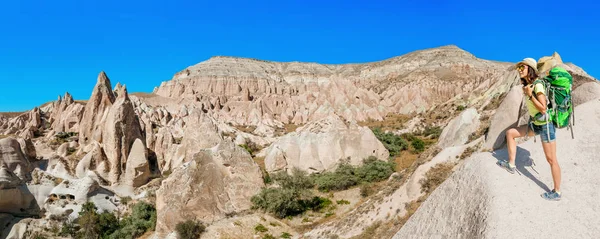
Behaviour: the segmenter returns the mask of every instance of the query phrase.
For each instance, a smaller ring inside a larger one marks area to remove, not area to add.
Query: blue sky
[[[593,76],[600,77],[597,58],[600,51],[600,18],[596,15],[600,4],[590,1],[445,1],[308,1],[171,1],[56,0],[0,1],[0,111],[24,111],[52,100],[68,91],[77,99],[88,99],[99,72],[105,70],[114,85],[118,82],[126,84],[130,92],[149,92],[162,81],[168,80],[178,71],[216,55],[238,56],[277,61],[301,61],[325,63],[352,63],[376,61],[404,54],[416,50],[454,44],[484,59],[514,62],[530,56],[536,58],[558,51],[565,61],[576,63]]]

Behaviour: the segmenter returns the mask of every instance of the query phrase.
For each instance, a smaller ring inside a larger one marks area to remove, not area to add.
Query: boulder
[[[258,192],[264,185],[260,169],[250,156],[247,151],[229,141],[223,141],[213,148],[204,150],[194,155],[191,161],[173,169],[172,174],[162,182],[160,189],[156,191],[157,222],[156,231],[162,233],[174,231],[177,223],[190,219],[208,222],[218,220],[226,217],[226,215],[238,213],[251,208],[250,198]]]
[[[527,115],[525,114],[520,114],[520,110],[522,112],[527,110],[524,104],[522,87],[520,85],[516,85],[510,90],[492,117],[486,140],[483,146],[486,149],[497,149],[503,146],[506,141],[505,133],[509,128],[517,126],[520,115]]]
[[[0,165],[0,213],[6,213],[17,216],[38,216],[40,211],[34,196],[28,190],[23,181],[10,171],[6,164]]]
[[[36,160],[37,156],[36,149],[31,139],[17,138],[19,139],[17,139],[21,147],[21,150],[26,158],[31,161]]]
[[[583,84],[575,89],[572,93],[572,97],[574,106],[577,106],[584,103],[594,99],[600,98],[600,83],[596,82],[589,82]],[[574,113],[577,114],[577,112]]]
[[[265,166],[267,171],[272,172],[284,170],[290,170],[295,167],[308,172],[321,172],[327,170],[333,169],[343,160],[350,158],[349,163],[353,165],[358,165],[362,164],[363,159],[373,156],[383,160],[389,158],[389,153],[368,127],[363,127],[359,126],[355,123],[346,124],[340,117],[334,115],[306,125],[289,134],[283,136],[263,151],[260,155],[265,157]]]
[[[29,161],[25,157],[25,156],[21,150],[21,146],[18,140],[11,137],[7,137],[9,138],[0,139],[0,165],[6,165],[9,171],[13,173],[18,176],[22,180],[27,182],[30,178],[30,173],[33,169],[33,167]]]
[[[443,149],[444,148],[462,145],[466,143],[469,139],[470,135],[478,130],[480,125],[479,116],[477,110],[473,108],[469,108],[464,111],[458,116],[449,122],[449,123],[443,130],[438,143],[438,146]]]

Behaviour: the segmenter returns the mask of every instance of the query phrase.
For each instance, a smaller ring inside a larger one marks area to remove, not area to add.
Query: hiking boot
[[[507,161],[499,160],[498,159],[497,165],[501,167],[502,168],[506,169],[509,173],[514,174],[516,171],[516,167],[510,165]]]
[[[561,199],[561,195],[558,193],[553,189],[551,192],[546,192],[542,194],[541,193],[541,197],[547,200],[554,201],[559,201]]]

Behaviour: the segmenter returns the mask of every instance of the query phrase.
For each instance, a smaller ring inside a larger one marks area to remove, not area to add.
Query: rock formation
[[[389,157],[389,153],[369,128],[359,126],[354,123],[347,124],[339,117],[334,115],[306,125],[289,134],[282,137],[275,142],[264,151],[266,170],[270,172],[285,170],[290,170],[295,167],[308,172],[320,172],[335,168],[343,159],[350,158],[349,164],[358,165],[362,164],[362,160],[372,156],[384,160]]]
[[[379,120],[389,112],[405,113],[425,111],[435,104],[444,102],[458,95],[487,90],[504,71],[508,68],[508,64],[481,60],[455,46],[450,46],[414,52],[403,56],[379,62],[365,64],[323,65],[308,63],[279,63],[227,57],[216,57],[188,68],[176,74],[172,81],[164,82],[154,91],[157,95],[175,98],[195,99],[203,105],[205,110],[219,112],[217,118],[235,122],[242,125],[255,125],[269,117],[284,123],[304,124],[335,113],[347,120],[363,121],[369,119]]]
[[[126,168],[127,158],[129,157],[132,146],[137,139],[143,140],[140,123],[134,111],[133,106],[128,96],[126,88],[122,87],[119,96],[108,111],[101,131],[103,148],[108,160],[110,167],[110,171],[108,181],[115,183],[120,181],[120,177],[124,172]],[[145,154],[140,155],[136,155],[135,158],[142,157],[145,159]]]
[[[208,222],[224,218],[227,215],[241,212],[251,208],[250,198],[264,186],[260,170],[258,166],[252,159],[247,151],[228,141],[224,141],[211,149],[203,150],[194,156],[192,160],[174,169],[170,177],[164,180],[160,188],[156,193],[157,197],[156,205],[158,217],[156,230],[161,233],[174,231],[176,223],[192,219]]]
[[[53,104],[51,116],[50,116],[53,122],[51,128],[56,132],[79,132],[79,123],[81,119],[85,109],[84,105],[75,102],[70,94],[67,92],[62,99],[59,95],[59,99]]]
[[[498,160],[507,160],[507,153],[504,148],[493,153],[482,153],[475,155],[461,167],[432,194],[393,238],[421,238],[428,237],[451,238],[543,238],[547,237],[566,238],[595,238],[600,236],[600,228],[593,226],[600,223],[598,213],[600,206],[591,192],[597,187],[596,182],[600,179],[598,174],[592,169],[600,167],[600,163],[598,159],[600,140],[597,136],[600,132],[600,100],[592,100],[579,106],[575,109],[579,114],[576,124],[583,127],[575,127],[576,139],[572,139],[566,128],[557,131],[557,140],[559,144],[557,154],[562,170],[562,185],[563,199],[559,202],[548,202],[541,198],[540,194],[553,187],[549,164],[544,161],[545,156],[539,142],[535,143],[531,140],[519,145],[516,165],[521,176],[509,174],[494,164]]]
[[[444,148],[462,145],[466,143],[469,139],[469,136],[474,132],[478,130],[480,124],[479,119],[479,115],[475,109],[471,108],[461,113],[461,114],[450,122],[443,130],[439,140],[438,145],[440,148]]]
[[[79,129],[79,140],[80,144],[85,145],[92,140],[102,142],[102,130],[103,124],[113,103],[115,102],[115,97],[112,91],[109,79],[104,72],[101,72],[98,77],[96,86],[95,86],[90,98],[86,104],[80,124]]]

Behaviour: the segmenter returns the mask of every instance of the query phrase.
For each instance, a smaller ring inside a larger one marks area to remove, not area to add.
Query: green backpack
[[[534,83],[543,83],[545,90],[548,104],[547,111],[549,117],[549,121],[553,122],[556,128],[562,128],[569,127],[573,138],[574,138],[572,126],[574,125],[574,113],[572,99],[571,95],[573,79],[570,73],[561,67],[556,67],[551,69],[547,76],[542,79],[538,79]]]

